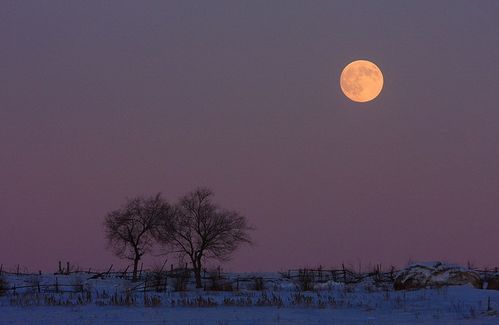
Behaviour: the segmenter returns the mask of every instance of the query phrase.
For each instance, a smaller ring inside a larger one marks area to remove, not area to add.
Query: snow
[[[208,291],[193,288],[192,278],[188,284],[187,291],[179,292],[174,291],[174,279],[170,278],[164,292],[156,292],[154,288],[144,291],[144,282],[134,283],[115,274],[92,280],[87,273],[74,273],[69,275],[22,275],[8,274],[3,276],[10,288],[16,287],[15,293],[10,289],[0,299],[0,324],[144,324],[148,323],[167,324],[328,324],[499,324],[499,291],[478,289],[468,285],[406,291],[393,291],[393,283],[380,283],[368,276],[358,283],[342,283],[330,279],[316,280],[312,291],[300,291],[296,278],[283,276],[279,273],[237,273],[223,274],[224,280],[234,286],[239,285],[239,290],[229,291]],[[256,278],[264,279],[264,291],[254,290]]]
[[[474,285],[478,288],[482,287],[483,283],[479,273],[473,270],[467,269],[457,265],[438,262],[428,262],[409,265],[408,267],[398,273],[395,280],[397,286],[404,289],[429,286],[461,285],[469,283]]]

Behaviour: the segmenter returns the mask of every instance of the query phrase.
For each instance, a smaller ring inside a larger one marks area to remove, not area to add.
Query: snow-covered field
[[[234,273],[205,278],[206,288],[195,289],[191,279],[184,283],[185,278],[169,276],[155,276],[151,274],[144,276],[141,281],[134,283],[115,274],[110,274],[93,279],[90,273],[73,273],[69,275],[25,275],[3,274],[7,289],[0,298],[0,324],[209,324],[459,324],[499,324],[499,291],[493,290],[476,289],[469,285],[405,291],[393,291],[393,283],[367,277],[356,283],[345,284],[327,277],[315,277],[310,284],[306,278],[277,273]],[[304,285],[311,285],[311,290],[303,291]],[[186,291],[175,291],[180,288]],[[209,289],[226,290],[215,291]]]

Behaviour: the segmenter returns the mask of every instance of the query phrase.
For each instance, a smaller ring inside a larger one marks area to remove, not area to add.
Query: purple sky
[[[411,260],[441,259],[485,265],[499,265],[499,1],[491,1],[172,1],[8,1],[0,1],[0,261],[6,268],[19,264],[30,269],[55,270],[58,260],[69,260],[84,267],[104,268],[120,261],[107,252],[101,223],[106,212],[122,204],[125,197],[162,192],[170,201],[199,185],[212,187],[221,205],[241,211],[257,229],[253,235],[255,246],[242,249],[226,267],[235,270],[275,270],[302,266],[377,263],[402,265]],[[370,59],[383,70],[385,81],[384,90],[375,101],[364,104],[352,103],[340,92],[339,75],[344,66],[355,59]]]

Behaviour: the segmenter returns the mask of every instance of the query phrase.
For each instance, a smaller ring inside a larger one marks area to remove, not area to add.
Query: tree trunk
[[[196,288],[200,288],[204,287],[202,285],[201,270],[202,270],[201,266],[201,262],[200,258],[195,257],[193,258],[192,259],[193,269],[194,271],[196,284]]]
[[[137,275],[138,265],[140,258],[139,256],[136,256],[134,260],[133,276],[132,280],[133,282],[137,281]]]
[[[195,274],[196,286],[196,288],[200,288],[204,287],[202,285],[201,273],[201,269],[198,268],[194,270]]]

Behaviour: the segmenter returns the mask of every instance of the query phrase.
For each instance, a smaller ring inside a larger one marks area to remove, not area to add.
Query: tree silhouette
[[[153,233],[160,220],[164,221],[168,219],[173,210],[169,204],[161,198],[159,192],[156,196],[148,198],[137,197],[132,199],[128,199],[125,205],[118,209],[110,212],[106,215],[104,223],[105,231],[109,246],[118,257],[128,259],[133,261],[133,281],[137,281],[137,274],[138,264],[143,255],[150,252],[154,244],[154,238]]]
[[[234,211],[223,210],[212,202],[213,192],[206,188],[198,188],[181,198],[176,206],[173,218],[167,217],[163,218],[157,233],[158,239],[164,244],[173,246],[174,250],[189,257],[195,274],[196,288],[202,287],[201,279],[202,265],[204,259],[211,258],[221,260],[228,260],[233,252],[243,243],[252,243],[248,233],[252,228],[248,226],[246,218]]]

